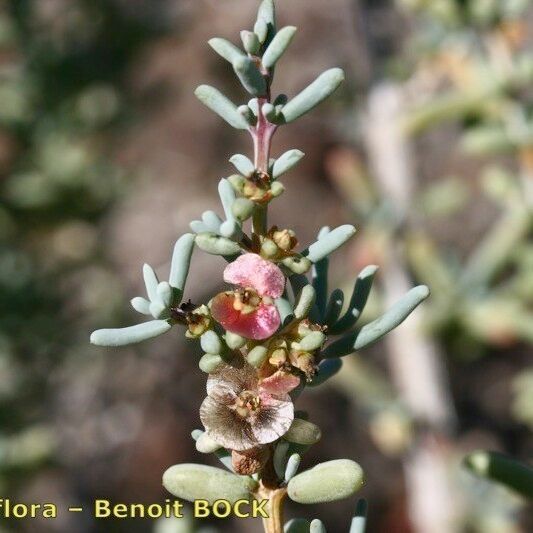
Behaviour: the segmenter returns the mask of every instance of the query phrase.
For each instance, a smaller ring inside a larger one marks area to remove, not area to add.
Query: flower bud
[[[246,344],[247,340],[239,335],[231,332],[227,331],[225,335],[225,340],[227,345],[230,349],[235,350],[242,348]]]
[[[266,238],[264,240],[261,245],[261,255],[266,258],[274,258],[278,255],[279,251],[279,250],[275,243],[270,239]]]
[[[270,364],[276,367],[281,367],[287,362],[288,356],[287,350],[283,348],[276,348],[271,354],[269,360]]]
[[[264,363],[268,355],[268,351],[266,347],[259,345],[252,349],[248,354],[246,358],[249,363],[256,368],[260,368]]]
[[[222,342],[218,335],[213,331],[211,330],[206,332],[201,336],[200,340],[202,349],[208,354],[218,355],[218,354],[222,353],[223,347]]]
[[[288,268],[293,272],[297,274],[303,274],[307,273],[310,269],[312,265],[311,261],[305,257],[299,256],[293,256],[285,258],[281,263]]]
[[[363,486],[364,476],[362,469],[356,462],[345,459],[341,459],[322,463],[311,469],[297,475],[288,482],[288,495],[293,501],[303,504],[313,504],[331,502],[352,496]]]
[[[326,335],[319,331],[313,331],[306,336],[300,341],[299,345],[301,350],[305,351],[310,352],[314,351],[318,349],[322,346],[326,339]]]
[[[291,251],[298,243],[294,231],[287,229],[283,229],[285,230],[275,231],[272,236],[272,239],[274,242],[282,251],[287,252]]]
[[[199,360],[199,368],[204,372],[210,374],[215,372],[225,363],[220,355],[206,354]]]
[[[242,222],[250,218],[256,205],[252,201],[245,198],[239,198],[235,200],[232,206],[232,213],[238,220]]]

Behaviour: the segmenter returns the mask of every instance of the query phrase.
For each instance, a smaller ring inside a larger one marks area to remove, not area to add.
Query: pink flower
[[[283,294],[285,283],[285,277],[279,268],[272,262],[263,259],[258,255],[249,253],[241,256],[228,266],[224,272],[224,281],[240,286],[239,289],[218,294],[212,301],[210,305],[212,315],[226,330],[254,340],[262,340],[274,335],[280,324],[280,316],[272,300],[278,298]]]
[[[207,396],[200,409],[200,417],[209,437],[225,448],[238,451],[250,450],[275,441],[287,432],[294,420],[294,407],[288,392],[299,384],[299,378],[289,375],[277,375],[272,381],[264,380],[259,384],[256,369],[244,362],[242,368],[227,367],[209,377],[207,384]]]

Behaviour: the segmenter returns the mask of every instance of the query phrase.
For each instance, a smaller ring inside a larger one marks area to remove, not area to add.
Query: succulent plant
[[[304,154],[293,148],[277,158],[271,158],[271,140],[276,131],[311,111],[337,89],[345,77],[340,68],[329,69],[293,98],[271,95],[275,66],[287,50],[297,31],[292,25],[278,30],[273,0],[262,1],[253,31],[242,31],[243,50],[223,38],[210,39],[209,44],[231,67],[251,100],[238,106],[212,86],[202,85],[195,91],[198,99],[234,128],[250,132],[254,148],[253,160],[239,153],[229,158],[238,172],[218,182],[225,219],[209,210],[190,225],[193,233],[182,236],[176,243],[168,282],[160,282],[150,266],[143,267],[148,298],[133,298],[132,307],[154,320],[130,328],[97,330],[90,339],[96,345],[117,346],[139,342],[164,333],[176,325],[184,326],[187,337],[199,340],[205,353],[198,365],[208,375],[207,396],[200,411],[205,430],[192,432],[199,452],[216,454],[227,470],[188,463],[170,467],[163,476],[164,486],[175,496],[188,500],[268,499],[268,518],[264,520],[265,530],[271,533],[286,531],[326,531],[320,520],[283,522],[283,502],[286,496],[298,503],[313,504],[351,497],[363,486],[363,470],[353,459],[330,460],[298,474],[301,455],[322,437],[319,426],[295,416],[294,403],[305,387],[321,385],[342,368],[341,358],[376,342],[403,321],[430,294],[426,286],[415,287],[385,314],[362,327],[356,326],[367,300],[377,268],[370,265],[359,274],[349,299],[338,289],[328,292],[328,257],[355,235],[352,225],[321,229],[315,242],[301,249],[294,231],[268,224],[268,205],[283,193],[284,187],[277,179],[295,166]],[[232,286],[201,306],[183,299],[193,245],[209,254],[224,257],[228,262],[223,279]],[[364,530],[364,505],[359,505],[349,531],[355,532]]]

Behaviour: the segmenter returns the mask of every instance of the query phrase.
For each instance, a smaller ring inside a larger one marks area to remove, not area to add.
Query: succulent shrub
[[[328,257],[356,234],[352,225],[320,229],[316,242],[302,248],[294,231],[271,224],[267,217],[270,203],[281,196],[285,188],[278,179],[298,164],[304,154],[296,148],[272,158],[271,141],[276,131],[306,114],[332,94],[344,80],[344,72],[336,67],[325,72],[291,100],[284,94],[273,96],[271,89],[276,65],[290,45],[297,29],[291,26],[277,29],[274,1],[262,1],[253,31],[241,31],[242,48],[222,38],[211,39],[208,44],[230,65],[251,100],[237,106],[213,86],[201,85],[196,91],[197,98],[236,130],[248,131],[253,141],[253,159],[239,153],[229,158],[237,172],[219,182],[218,190],[224,215],[209,210],[190,224],[191,232],[180,237],[175,244],[168,281],[161,281],[149,264],[142,268],[147,296],[132,299],[132,307],[150,320],[127,328],[97,330],[91,335],[91,343],[103,346],[121,346],[141,342],[181,327],[188,339],[199,341],[205,353],[198,364],[207,375],[207,396],[199,410],[204,429],[192,432],[199,452],[216,454],[228,471],[203,465],[183,464],[170,467],[163,475],[164,486],[174,495],[185,500],[204,499],[267,499],[269,518],[263,519],[266,532],[283,532],[283,502],[286,496],[298,503],[309,504],[333,501],[352,496],[363,484],[363,470],[353,459],[330,460],[298,474],[301,455],[321,438],[321,429],[295,412],[294,403],[306,387],[320,386],[342,368],[342,358],[378,340],[397,326],[430,294],[426,286],[416,287],[384,315],[360,328],[356,324],[365,306],[377,268],[370,265],[357,276],[351,296],[338,289],[328,292]],[[194,248],[215,256],[222,256],[228,263],[222,275],[229,288],[205,303],[191,303],[185,286]],[[319,519],[310,523],[300,519],[285,524],[285,531],[326,531]],[[359,504],[350,531],[364,529],[364,504]]]

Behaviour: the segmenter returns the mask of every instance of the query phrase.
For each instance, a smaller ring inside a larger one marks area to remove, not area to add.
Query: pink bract
[[[214,297],[211,303],[211,311],[213,318],[223,326],[227,330],[247,338],[257,340],[263,340],[269,338],[276,332],[280,325],[280,315],[275,305],[262,303],[252,312],[246,314],[239,311],[234,308],[235,295],[232,292],[221,293]]]
[[[277,265],[260,257],[258,254],[248,253],[239,257],[233,262],[227,266],[224,272],[224,280],[229,283],[235,284],[245,288],[252,288],[256,290],[259,295],[274,298],[279,298],[283,293],[285,285],[285,278],[282,272]]]

